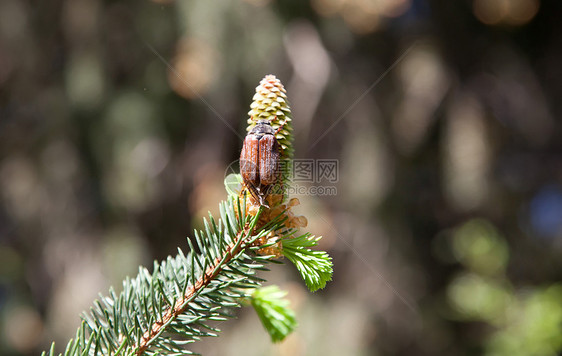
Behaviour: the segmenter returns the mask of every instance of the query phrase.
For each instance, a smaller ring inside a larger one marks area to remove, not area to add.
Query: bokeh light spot
[[[530,219],[533,230],[542,237],[551,238],[558,238],[562,237],[562,189],[557,186],[547,186],[540,190],[533,198],[530,204]]]
[[[209,88],[214,79],[217,74],[217,56],[214,50],[207,44],[194,38],[186,38],[179,41],[177,48],[176,54],[172,61],[173,70],[169,70],[168,78],[171,88],[179,95],[185,98],[190,99],[204,94]]]
[[[475,219],[461,226],[453,235],[453,252],[458,261],[462,263],[469,268],[479,273],[489,275],[495,275],[504,271],[508,261],[509,251],[506,243],[500,236],[491,223],[481,219]]]
[[[503,24],[518,26],[528,23],[537,13],[540,6],[539,0],[475,0],[473,4],[473,10],[474,14],[482,23],[490,25]]]

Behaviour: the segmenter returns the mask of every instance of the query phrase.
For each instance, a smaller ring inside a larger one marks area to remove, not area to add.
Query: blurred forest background
[[[265,278],[287,290],[301,326],[280,345],[272,345],[252,309],[242,309],[238,318],[221,324],[221,337],[196,343],[193,350],[210,355],[562,355],[562,93],[562,2],[554,0],[423,0],[201,1],[1,0],[0,5],[0,355],[35,355],[55,340],[60,348],[75,334],[81,312],[112,285],[119,288],[124,277],[187,246],[185,239],[209,211],[216,213],[219,201],[226,198],[223,181],[227,167],[239,157],[251,97],[262,76],[273,73],[285,84],[293,111],[296,158],[339,160],[337,196],[300,196],[299,212],[309,219],[308,231],[324,237],[321,246],[334,257],[335,275],[325,290],[310,294],[291,265],[275,266]]]

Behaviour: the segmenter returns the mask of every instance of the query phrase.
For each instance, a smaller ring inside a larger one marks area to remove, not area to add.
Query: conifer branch
[[[132,347],[137,350],[135,355],[142,355],[148,348],[155,337],[161,334],[164,327],[180,315],[184,313],[193,299],[200,291],[208,286],[218,275],[234,256],[238,255],[241,251],[248,247],[253,241],[250,235],[255,226],[255,222],[259,219],[259,213],[250,226],[237,233],[236,238],[225,249],[221,257],[216,257],[213,264],[207,268],[204,274],[196,281],[194,285],[187,287],[181,299],[177,300],[171,307],[167,308],[162,318],[155,321],[148,331],[144,333],[138,345]]]
[[[298,204],[297,198],[288,200],[283,188],[287,186],[287,175],[282,174],[278,186],[282,191],[267,196],[268,208],[248,198],[249,192],[240,176],[235,174],[225,178],[229,200],[220,204],[220,219],[216,220],[210,214],[208,220],[204,218],[204,230],[194,231],[194,239],[186,239],[190,250],[186,255],[178,247],[178,254],[159,263],[154,261],[152,274],[142,266],[134,279],[127,278],[120,293],[111,288],[107,296],[100,296],[88,312],[82,315],[83,321],[74,338],[67,345],[63,355],[180,355],[193,354],[184,347],[204,336],[216,336],[219,330],[209,324],[233,317],[229,310],[240,306],[242,301],[251,301],[263,324],[275,342],[280,341],[297,327],[294,315],[283,296],[286,294],[274,286],[258,289],[263,281],[255,275],[259,271],[267,271],[266,264],[284,256],[296,266],[311,291],[323,288],[332,275],[332,261],[326,252],[310,250],[318,240],[307,233],[299,237],[293,237],[300,227],[306,226],[306,218],[293,215],[291,207]],[[255,101],[252,105],[251,118],[270,119],[272,126],[279,127],[278,134],[282,158],[289,160],[292,156],[290,113],[283,86],[274,76],[266,76],[256,90]],[[41,355],[57,355],[53,342],[49,350]],[[249,126],[256,125],[255,121],[250,119]]]

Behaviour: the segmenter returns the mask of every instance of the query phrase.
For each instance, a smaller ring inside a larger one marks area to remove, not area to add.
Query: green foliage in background
[[[548,286],[517,289],[512,286],[506,274],[506,268],[509,256],[509,250],[506,241],[491,223],[482,219],[474,219],[462,225],[453,233],[451,242],[452,250],[457,259],[466,269],[456,276],[448,288],[448,297],[452,312],[452,318],[462,321],[478,321],[490,324],[493,331],[488,337],[484,347],[486,355],[541,355],[554,356],[559,354],[562,350],[562,284],[555,284]]]

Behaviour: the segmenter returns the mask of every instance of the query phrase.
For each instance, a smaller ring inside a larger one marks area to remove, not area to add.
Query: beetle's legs
[[[255,201],[260,203],[260,205],[262,205],[261,202],[262,200],[259,193],[256,188],[251,184],[246,184],[246,187],[250,193],[250,194],[254,200]]]
[[[269,205],[267,204],[266,197],[267,197],[270,186],[268,186],[260,184],[256,189],[258,193],[260,206],[264,206],[269,209]]]

